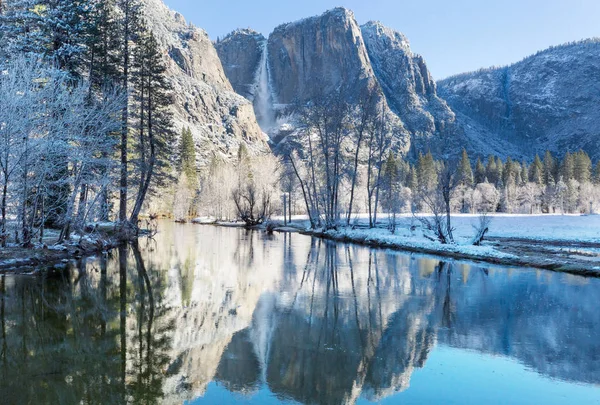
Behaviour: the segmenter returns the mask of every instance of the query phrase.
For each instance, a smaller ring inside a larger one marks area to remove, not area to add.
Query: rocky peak
[[[385,26],[380,21],[370,21],[361,26],[361,31],[366,41],[367,37],[371,41],[377,40],[384,47],[399,49],[403,49],[407,55],[412,55],[409,41],[405,35],[397,31]]]
[[[436,85],[422,57],[413,53],[408,40],[403,34],[385,26],[379,22],[370,22],[360,27],[365,42],[371,64],[380,85],[384,92],[390,106],[402,119],[413,136],[413,142],[430,138],[433,134],[443,134],[453,123],[455,118],[453,113],[447,105],[437,94]]]
[[[269,37],[268,44],[270,79],[275,103],[287,105],[297,102],[307,101],[345,86],[358,95],[364,85],[374,78],[360,30],[352,12],[343,8],[335,8],[321,15],[278,26]]]
[[[234,31],[215,43],[215,47],[221,60],[224,70],[232,85],[234,90],[241,95],[252,101],[254,99],[256,91],[256,77],[264,48],[266,39],[263,35],[251,29],[239,29]]]
[[[561,155],[567,151],[586,150],[594,160],[598,158],[598,134],[600,130],[600,113],[597,107],[600,101],[600,40],[592,39],[549,48],[510,66],[486,69],[451,77],[440,82],[440,92],[459,115],[461,124],[466,128],[476,128],[478,137],[483,138],[486,144],[493,142],[503,145],[502,150],[514,157],[519,155],[531,159],[536,153],[541,154],[548,150]]]
[[[298,105],[333,94],[342,94],[348,103],[355,103],[367,88],[381,88],[383,92],[380,102],[390,110],[391,119],[397,124],[398,144],[403,146],[398,149],[406,151],[411,143],[425,142],[424,148],[435,148],[431,143],[435,135],[445,136],[446,130],[454,124],[454,114],[442,99],[437,96],[436,85],[422,57],[413,53],[408,40],[404,35],[377,22],[372,22],[359,26],[352,12],[344,8],[335,8],[322,14],[278,26],[268,38],[266,47],[262,46],[262,37],[251,31],[238,30],[218,43],[217,47],[227,74],[237,92],[254,101],[254,106],[261,123],[274,121],[263,119],[272,113],[279,118],[287,118],[284,126],[275,121],[275,129],[285,127],[285,133],[289,133],[294,124],[289,125],[288,114],[293,115]],[[277,140],[284,137],[281,131],[272,131],[262,128]]]

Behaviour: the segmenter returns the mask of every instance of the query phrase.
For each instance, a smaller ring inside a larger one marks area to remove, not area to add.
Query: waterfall
[[[256,79],[254,105],[255,113],[259,124],[263,131],[267,133],[272,129],[275,123],[275,115],[271,105],[272,101],[270,90],[269,81],[268,56],[268,51],[267,40],[264,40],[263,49],[261,60]]]
[[[253,348],[260,365],[261,375],[261,383],[267,384],[267,371],[269,362],[271,345],[276,325],[275,312],[277,301],[274,294],[267,293],[261,296],[256,306],[253,316],[252,325],[250,331],[250,338],[253,344]]]

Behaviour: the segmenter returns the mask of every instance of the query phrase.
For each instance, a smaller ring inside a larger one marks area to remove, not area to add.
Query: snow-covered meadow
[[[489,227],[488,238],[526,239],[540,241],[581,242],[600,243],[600,215],[554,215],[550,214],[530,215],[508,214],[490,214],[491,223]],[[475,233],[474,227],[479,223],[479,215],[463,214],[452,214],[452,225],[454,229],[454,235],[459,242],[471,240]],[[413,226],[418,229],[421,225],[417,217],[410,214],[401,214],[396,217],[397,226],[396,235],[401,236],[416,236],[416,232],[410,230]],[[368,217],[366,213],[353,216],[351,223],[354,227],[368,226]],[[305,227],[309,225],[306,216],[292,216],[293,225]],[[386,228],[388,223],[388,215],[379,213],[378,220],[378,228]],[[274,221],[283,222],[283,217],[273,217]],[[384,232],[390,233],[386,230],[380,229],[376,232]]]

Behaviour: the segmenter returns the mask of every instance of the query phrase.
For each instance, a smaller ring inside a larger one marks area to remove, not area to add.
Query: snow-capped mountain
[[[294,131],[294,116],[297,106],[343,88],[347,100],[354,103],[367,87],[381,87],[384,97],[379,102],[389,108],[397,127],[396,135],[399,152],[436,150],[440,140],[456,152],[464,146],[473,154],[531,158],[547,149],[558,154],[583,148],[594,158],[600,157],[597,136],[600,132],[600,113],[597,105],[600,86],[600,40],[590,40],[548,49],[510,66],[457,75],[436,83],[432,77],[423,58],[413,53],[405,36],[377,22],[372,22],[359,26],[352,12],[342,7],[330,10],[321,15],[278,26],[268,37],[250,29],[237,30],[213,44],[205,32],[186,23],[182,16],[170,10],[159,0],[144,0],[148,22],[170,58],[169,71],[176,89],[174,103],[177,127],[191,126],[198,146],[200,164],[206,163],[212,155],[233,156],[242,142],[252,151],[267,150],[263,132],[269,133],[275,144]]]
[[[439,82],[439,92],[457,114],[459,121],[468,137],[482,144],[496,144],[513,156],[520,155],[530,158],[535,154],[549,150],[560,155],[568,151],[585,150],[593,158],[599,158],[600,128],[600,40],[594,39],[547,49],[507,67],[487,69],[455,76]]]
[[[213,45],[206,32],[187,23],[181,15],[171,10],[160,0],[143,0],[145,18],[149,28],[153,31],[168,58],[168,75],[174,87],[174,120],[178,130],[184,127],[189,127],[193,134],[197,147],[198,162],[200,166],[208,164],[211,158],[216,155],[224,158],[235,156],[240,144],[245,144],[248,150],[256,152],[268,150],[268,146],[255,117],[252,105],[247,99],[236,94],[223,70],[221,62]]]
[[[225,73],[238,93],[252,100],[259,116],[259,108],[265,111],[264,101],[269,100],[268,106],[279,121],[270,123],[269,128],[262,128],[276,139],[281,119],[294,112],[295,107],[343,88],[343,94],[349,102],[356,102],[367,87],[380,87],[385,97],[380,101],[391,110],[398,129],[397,134],[399,149],[406,152],[415,144],[422,148],[432,147],[433,135],[444,138],[454,126],[454,113],[437,95],[436,86],[421,56],[412,53],[408,42],[403,35],[375,22],[359,26],[352,12],[343,8],[335,8],[321,15],[278,26],[266,39],[256,32],[247,30],[236,30],[215,46],[223,62]],[[261,87],[268,90],[267,97],[259,97]],[[259,74],[266,71],[267,75]]]

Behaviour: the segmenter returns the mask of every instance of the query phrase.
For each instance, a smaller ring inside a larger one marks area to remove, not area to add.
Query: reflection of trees
[[[236,334],[221,359],[218,378],[227,387],[240,391],[249,391],[264,374],[265,382],[274,393],[304,403],[334,404],[352,402],[365,390],[373,397],[382,397],[391,392],[405,388],[413,368],[422,365],[435,338],[429,319],[434,308],[433,300],[421,295],[412,300],[396,295],[407,289],[422,292],[423,288],[411,287],[412,279],[398,281],[398,266],[382,261],[383,253],[312,239],[303,269],[294,282],[293,277],[287,278],[285,288],[291,298],[282,302],[263,298],[258,306],[249,331]],[[231,371],[238,365],[243,378]],[[248,351],[251,340],[254,351]],[[269,336],[268,341],[262,341],[263,336]],[[266,361],[259,361],[266,354]],[[249,382],[241,385],[240,380]]]
[[[47,276],[2,276],[0,283],[0,314],[2,329],[1,374],[0,389],[3,403],[25,403],[98,404],[132,402],[159,403],[162,390],[162,369],[165,364],[164,352],[169,344],[160,310],[152,310],[158,305],[151,275],[145,269],[138,250],[138,267],[128,261],[127,248],[119,249],[117,258],[103,256],[95,261],[82,260],[63,271]],[[133,337],[138,338],[131,328],[132,321],[136,322],[143,335],[142,345],[132,345]],[[144,282],[142,291],[139,285],[128,285],[128,274],[134,270]],[[129,310],[133,306],[139,309],[135,315]]]
[[[169,333],[172,329],[173,324],[165,310],[156,299],[160,299],[160,295],[155,295],[154,290],[160,290],[160,277],[152,279],[157,281],[153,285],[138,245],[135,242],[132,246],[137,271],[136,298],[132,303],[136,310],[137,314],[135,318],[137,326],[133,335],[135,344],[130,350],[131,368],[128,372],[130,379],[128,386],[129,395],[133,397],[133,402],[146,404],[161,403],[164,376],[163,371],[170,360],[167,354],[170,347]]]
[[[509,356],[547,375],[577,381],[598,383],[600,374],[600,345],[597,341],[600,319],[596,316],[600,293],[597,281],[555,275],[537,279],[535,272],[498,270],[334,243],[298,235],[263,237],[260,233],[218,228],[191,235],[178,226],[174,235],[168,233],[163,237],[175,243],[145,243],[120,249],[113,255],[88,260],[48,277],[0,276],[0,390],[6,403],[179,403],[203,394],[209,382],[214,380],[231,391],[251,395],[265,385],[278,396],[306,403],[353,403],[359,396],[376,401],[408,388],[413,370],[424,365],[433,346],[438,343]]]
[[[600,297],[597,280],[558,274],[547,273],[548,278],[539,280],[534,271],[492,271],[474,266],[467,281],[463,284],[452,284],[451,292],[455,315],[451,328],[439,330],[439,339],[443,344],[511,357],[545,375],[566,380],[596,384],[600,383],[600,343],[597,338],[600,331],[600,318],[597,307]]]

